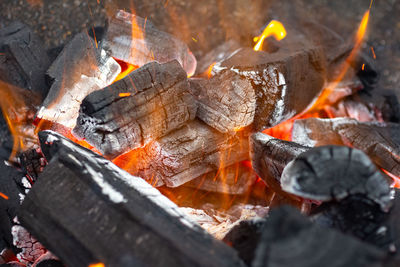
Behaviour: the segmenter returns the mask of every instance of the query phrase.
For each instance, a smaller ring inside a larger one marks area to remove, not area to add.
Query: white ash
[[[11,230],[11,233],[13,237],[13,245],[22,250],[16,255],[20,262],[29,266],[35,262],[41,256],[46,253],[46,249],[23,227],[19,225],[14,225]]]

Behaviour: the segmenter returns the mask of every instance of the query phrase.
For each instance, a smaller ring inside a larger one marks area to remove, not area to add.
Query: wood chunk
[[[293,142],[280,140],[263,133],[255,133],[250,138],[250,154],[253,168],[259,177],[265,181],[274,191],[282,193],[280,182],[283,170],[288,163],[295,159],[298,155],[311,149],[310,147],[303,146]]]
[[[385,252],[368,244],[351,237],[343,234],[335,230],[318,226],[313,224],[296,210],[288,206],[284,206],[280,208],[272,210],[264,225],[260,241],[255,254],[255,259],[252,266],[256,267],[269,266],[281,267],[285,266],[312,267],[327,266],[325,267],[348,266],[362,267],[365,266],[380,266],[387,255]]]
[[[123,266],[121,260],[136,262],[140,266],[144,264],[152,266],[244,266],[233,250],[219,241],[213,238],[179,212],[178,207],[142,179],[130,175],[102,157],[53,132],[48,131],[39,133],[43,152],[50,162],[24,201],[19,214],[20,221],[44,244],[68,266],[87,266],[91,263],[101,262],[108,266]]]
[[[328,119],[324,119],[308,118],[310,119],[299,120],[295,121],[292,134],[293,140],[304,145],[313,146],[327,145],[331,144],[342,145],[347,145],[362,150],[378,165],[396,176],[400,176],[400,125],[395,123],[359,122],[353,119],[344,118]]]
[[[41,41],[26,24],[15,22],[0,30],[0,80],[18,87],[33,91],[42,97],[43,99],[47,94],[49,87],[45,80],[45,74],[51,63],[49,59],[46,51]]]
[[[216,72],[224,70],[235,72],[251,81],[256,97],[256,106],[254,122],[254,129],[258,131],[274,126],[285,120],[290,118],[304,110],[318,94],[322,88],[324,81],[325,65],[321,50],[309,45],[308,47],[298,50],[292,51],[282,48],[278,51],[270,54],[262,51],[254,51],[251,49],[242,49],[220,64],[216,64],[213,69]]]
[[[159,30],[148,20],[121,10],[119,10],[114,17],[110,19],[104,43],[105,48],[110,51],[112,56],[117,59],[136,66],[140,67],[150,62],[155,61],[162,63],[166,63],[174,60],[178,61],[189,76],[195,73],[197,63],[196,59],[190,51],[186,44],[169,34]]]
[[[386,211],[390,208],[391,200],[391,191],[388,180],[376,167],[366,154],[359,150],[346,147],[336,146],[325,146],[314,148],[301,154],[286,166],[282,173],[281,184],[282,190],[304,198],[312,200],[325,202],[334,200],[339,201],[349,196],[359,194],[371,200],[380,205],[381,209]]]
[[[164,184],[170,187],[176,187],[210,172],[218,170],[223,166],[229,166],[235,163],[248,159],[248,143],[247,138],[242,138],[238,135],[228,135],[220,133],[199,121],[195,120],[187,124],[181,128],[155,141],[151,142],[145,147],[130,152],[114,160],[116,164],[130,173],[143,177],[155,186],[160,186]]]
[[[85,33],[80,33],[73,38],[65,47],[61,53],[53,63],[49,69],[47,74],[53,82],[48,95],[44,101],[37,115],[38,118],[57,123],[69,128],[74,128],[82,100],[89,94],[94,91],[99,90],[111,84],[121,71],[119,64],[102,49],[96,47],[95,41]]]
[[[82,103],[76,127],[73,132],[78,138],[85,138],[88,143],[95,147],[105,156],[112,158],[136,148],[144,146],[151,141],[159,138],[182,126],[195,117],[197,106],[195,101],[188,91],[189,86],[186,74],[177,61],[173,61],[165,64],[159,64],[155,62],[150,63],[134,71],[127,77],[101,90],[94,92],[86,97]]]
[[[233,72],[228,71],[224,71],[214,76],[210,80],[200,79],[191,79],[191,93],[195,96],[198,103],[198,110],[196,116],[212,127],[223,133],[233,132],[238,131],[252,124],[254,119],[256,108],[256,95],[251,83],[246,79]]]
[[[240,163],[238,163],[216,171],[213,171],[203,175],[183,185],[186,187],[197,188],[197,189],[212,192],[235,195],[241,195],[246,193],[250,188],[253,184],[257,178],[254,172],[248,167]]]

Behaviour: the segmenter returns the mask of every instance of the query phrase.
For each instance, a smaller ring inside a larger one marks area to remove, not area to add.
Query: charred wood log
[[[37,180],[38,175],[42,172],[44,168],[47,164],[47,162],[40,150],[41,149],[32,149],[24,152],[19,155],[20,162],[22,169],[32,180],[33,181]]]
[[[73,132],[77,137],[85,138],[87,142],[95,147],[104,155],[112,158],[136,148],[141,147],[148,143],[161,137],[182,126],[195,117],[197,106],[195,101],[188,91],[189,86],[186,74],[177,61],[162,64],[152,62],[133,72],[127,77],[101,90],[94,92],[86,97],[82,103],[76,127]]]
[[[386,255],[384,251],[378,249],[373,246],[341,233],[335,230],[318,226],[313,224],[306,218],[293,208],[287,206],[272,211],[266,221],[264,225],[260,241],[255,253],[255,259],[252,266],[256,267],[267,266],[297,266],[318,267],[322,265],[329,267],[332,266],[380,266],[385,259]]]
[[[198,103],[198,110],[196,116],[212,127],[223,133],[233,132],[238,131],[252,124],[254,119],[256,108],[256,95],[251,83],[246,79],[233,72],[225,71],[216,75],[209,80],[197,79],[191,80],[191,93],[195,96]]]
[[[97,47],[94,40],[85,33],[80,33],[73,38],[65,47],[61,53],[53,63],[47,73],[52,83],[49,93],[37,115],[38,118],[58,123],[66,127],[71,128],[75,126],[79,111],[80,104],[85,97],[92,92],[103,88],[111,84],[120,72],[121,69],[117,62],[112,58],[102,49]]]
[[[222,167],[231,165],[238,162],[248,159],[248,145],[247,138],[241,138],[240,135],[229,135],[220,133],[199,121],[195,120],[156,141],[151,142],[146,146],[127,153],[114,160],[116,164],[130,173],[138,176],[143,177],[155,186],[160,186],[164,184],[169,187],[176,187],[210,172],[218,170]]]
[[[14,22],[7,27],[0,29],[0,80],[18,87],[33,91],[34,92],[44,98],[47,94],[49,87],[45,80],[45,74],[51,63],[49,59],[46,51],[41,41],[28,26],[19,22]]]
[[[162,63],[166,63],[174,60],[178,61],[189,76],[195,73],[197,63],[196,59],[190,51],[186,44],[167,33],[159,30],[148,20],[121,10],[119,10],[114,17],[110,19],[109,24],[104,42],[104,47],[111,52],[112,56],[117,59],[136,66],[140,67],[150,62],[155,61]]]
[[[126,266],[121,261],[125,258],[130,262],[135,262],[139,265],[164,266],[244,266],[233,250],[213,238],[179,212],[177,206],[139,177],[133,177],[107,160],[53,132],[47,131],[39,133],[43,152],[50,163],[45,169],[23,203],[19,216],[22,223],[44,244],[68,266],[85,266],[95,262],[101,262],[108,266]]]
[[[308,118],[310,119],[299,120],[295,121],[292,134],[294,141],[305,145],[312,146],[317,145],[317,146],[334,144],[339,145],[347,145],[362,150],[378,165],[396,176],[400,176],[400,125],[393,123],[359,122],[353,119],[344,118],[330,119],[324,119]]]
[[[349,196],[359,194],[376,203],[385,211],[389,210],[391,203],[391,193],[389,181],[376,167],[366,154],[359,150],[346,147],[334,146],[324,146],[322,147],[314,148],[297,156],[296,159],[289,163],[282,172],[281,187],[285,191],[304,198],[316,201],[321,201],[325,202],[334,200],[339,201]]]
[[[254,51],[251,49],[242,49],[223,62],[214,66],[213,71],[218,72],[225,70],[235,72],[246,78],[252,83],[256,98],[256,107],[254,121],[254,129],[258,131],[278,124],[283,121],[288,119],[304,110],[318,94],[322,88],[324,81],[325,64],[321,51],[311,45],[307,47],[303,47],[294,51],[290,51],[289,47],[283,47],[276,52],[271,54],[260,51]]]

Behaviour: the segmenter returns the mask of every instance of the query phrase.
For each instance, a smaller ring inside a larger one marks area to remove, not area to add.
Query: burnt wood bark
[[[303,153],[298,156],[286,166],[282,173],[281,182],[281,186],[283,190],[293,194],[307,199],[326,202],[334,200],[339,201],[349,196],[359,194],[375,202],[385,211],[389,210],[391,203],[391,191],[389,182],[387,177],[380,172],[366,154],[359,150],[340,146],[322,146],[310,150]]]
[[[125,154],[114,160],[116,164],[130,173],[142,177],[155,186],[160,186],[164,184],[169,187],[176,187],[210,172],[218,170],[222,167],[231,165],[238,162],[248,159],[248,143],[247,139],[238,135],[229,135],[220,133],[198,120],[195,120],[191,122],[156,141],[152,141],[148,145]]]
[[[198,108],[196,116],[212,127],[223,133],[239,131],[253,123],[256,109],[256,95],[251,83],[248,80],[233,72],[225,71],[217,74],[209,80],[203,79],[194,79],[190,81],[191,92],[195,97],[198,104]]]
[[[377,165],[395,175],[400,177],[400,125],[395,123],[359,122],[353,119],[344,118],[326,119],[308,118],[310,119],[299,120],[295,121],[292,134],[294,141],[307,146],[336,144],[337,145],[347,145],[364,151]]]
[[[136,148],[144,146],[152,140],[156,140],[161,137],[182,126],[195,117],[197,106],[195,101],[188,91],[189,86],[186,74],[177,61],[173,61],[165,64],[159,64],[155,62],[150,63],[136,70],[125,78],[101,90],[92,93],[83,100],[76,126],[73,132],[78,138],[85,138],[87,142],[95,147],[105,156],[112,158]]]
[[[47,94],[49,87],[45,80],[45,74],[51,62],[41,41],[26,24],[15,22],[0,30],[0,80],[18,87],[30,90],[44,98]]]
[[[135,262],[137,266],[244,266],[233,250],[212,237],[178,211],[178,207],[142,179],[130,175],[107,160],[53,132],[47,131],[39,133],[43,152],[50,162],[24,201],[19,214],[20,221],[44,244],[68,266],[87,266],[91,263],[101,262],[108,266],[125,266],[126,262]]]
[[[110,52],[113,57],[130,64],[140,67],[152,61],[156,61],[160,63],[166,63],[174,60],[178,61],[189,76],[195,73],[197,63],[196,59],[190,51],[186,44],[173,36],[165,32],[159,30],[148,20],[121,10],[119,10],[114,17],[109,20],[109,24],[104,42],[104,47]]]
[[[301,49],[291,50],[291,45],[286,47],[284,46],[274,53],[268,53],[260,51],[254,51],[250,48],[246,49],[241,49],[229,58],[221,63],[216,64],[213,69],[216,72],[224,70],[235,72],[246,78],[252,83],[256,98],[256,107],[253,128],[258,131],[274,126],[283,121],[288,119],[304,110],[320,92],[324,83],[325,63],[321,50],[310,44],[299,47]]]
[[[48,77],[52,82],[51,88],[38,113],[37,117],[45,120],[55,122],[69,128],[74,128],[78,115],[81,102],[88,94],[94,91],[99,90],[111,84],[115,79],[121,70],[119,64],[102,49],[98,47],[94,41],[87,33],[83,32],[74,37],[64,48],[60,54],[50,67],[47,73]]]

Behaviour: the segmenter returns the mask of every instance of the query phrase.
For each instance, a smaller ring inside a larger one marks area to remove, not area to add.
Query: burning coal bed
[[[150,21],[119,10],[102,31],[78,34],[62,48],[48,53],[37,36],[24,24],[16,22],[0,30],[1,143],[0,220],[2,266],[255,266],[400,266],[400,194],[396,188],[400,183],[400,109],[394,92],[375,89],[378,76],[372,59],[360,52],[369,14],[368,10],[353,40],[346,41],[333,31],[312,21],[295,24],[272,20],[255,40],[253,48],[230,39],[197,60],[184,42],[154,26]]]

